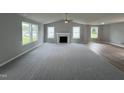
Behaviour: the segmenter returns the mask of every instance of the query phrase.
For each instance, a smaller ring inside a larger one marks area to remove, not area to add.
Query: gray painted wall
[[[76,43],[87,43],[88,41],[88,39],[87,34],[88,36],[87,31],[87,26],[85,25],[80,24],[72,22],[67,24],[64,23],[64,21],[60,21],[56,22],[47,24],[44,25],[45,29],[44,34],[45,32],[45,37],[44,38],[45,42],[56,43],[57,39],[56,33],[70,33],[71,35],[71,39],[70,37],[71,42]],[[73,26],[80,26],[80,39],[73,39],[72,36],[72,30]],[[55,28],[55,38],[53,39],[48,39],[47,36],[47,27],[49,26],[54,26]]]
[[[110,42],[110,25],[107,25],[103,26],[102,39],[102,41]]]
[[[105,25],[103,27],[103,34],[102,32],[103,36],[102,34],[102,40],[105,41],[119,44],[124,44],[124,23],[117,23],[113,24]]]
[[[10,59],[11,58],[12,58],[28,49],[29,49],[41,43],[43,43],[43,25],[34,21],[30,20],[20,16],[21,15],[15,14],[0,14],[0,64]],[[22,25],[21,27],[22,21],[24,21],[37,24],[39,25],[39,41],[26,45],[23,46],[22,43]]]

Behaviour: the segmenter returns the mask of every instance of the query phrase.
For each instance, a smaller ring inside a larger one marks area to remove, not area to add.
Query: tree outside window
[[[91,38],[96,39],[98,38],[98,27],[91,27]]]
[[[22,22],[22,45],[25,45],[33,42],[38,40],[38,25],[33,24],[25,22]]]

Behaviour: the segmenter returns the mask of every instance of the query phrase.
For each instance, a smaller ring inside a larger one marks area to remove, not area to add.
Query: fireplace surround
[[[57,43],[70,43],[70,33],[56,33],[57,37]]]

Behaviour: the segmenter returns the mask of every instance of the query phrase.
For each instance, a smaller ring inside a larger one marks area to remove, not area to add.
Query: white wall
[[[20,16],[21,15],[16,14],[12,14],[8,13],[10,14],[0,14],[0,64],[1,64],[6,61],[10,59],[11,58],[12,58],[28,49],[29,49],[41,43],[43,43],[43,25],[34,21],[30,20]],[[23,46],[22,43],[22,21],[24,21],[34,23],[39,25],[39,41]]]

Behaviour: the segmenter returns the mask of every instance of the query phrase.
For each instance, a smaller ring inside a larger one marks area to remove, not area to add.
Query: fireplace
[[[70,43],[70,33],[58,33],[56,34],[57,36],[57,43]]]
[[[59,43],[68,43],[68,37],[66,36],[60,36],[59,39]]]

